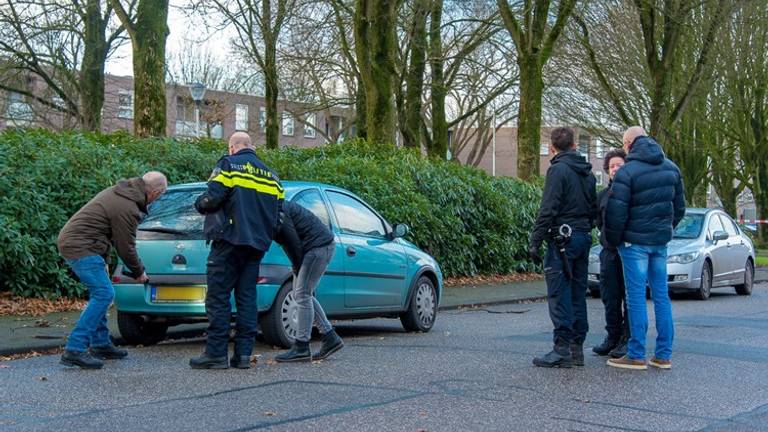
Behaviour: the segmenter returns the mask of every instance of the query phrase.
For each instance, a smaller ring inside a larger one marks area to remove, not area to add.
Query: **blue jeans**
[[[569,280],[564,271],[564,263],[557,248],[552,241],[548,241],[548,247],[544,262],[547,288],[549,312],[554,327],[553,338],[556,342],[559,337],[569,343],[583,344],[588,330],[586,292],[588,288],[588,257],[591,244],[591,237],[589,233],[583,232],[573,232],[572,236],[565,248],[565,254],[573,277]]]
[[[674,331],[671,304],[668,291],[667,258],[667,246],[649,246],[630,244],[623,244],[618,249],[623,263],[626,292],[626,300],[629,314],[630,336],[627,356],[631,359],[644,360],[646,356],[646,336],[648,325],[646,298],[646,281],[649,286],[654,307],[657,333],[655,352],[655,357],[662,360],[667,360],[671,359]]]
[[[75,352],[85,352],[89,347],[99,347],[111,345],[107,323],[107,311],[114,299],[115,293],[106,268],[106,264],[103,258],[97,255],[91,255],[76,259],[66,261],[83,284],[87,287],[89,294],[89,302],[81,314],[79,320],[67,339],[66,349]]]

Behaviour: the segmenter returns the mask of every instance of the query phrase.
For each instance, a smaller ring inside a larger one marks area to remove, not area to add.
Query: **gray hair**
[[[145,186],[147,192],[165,191],[167,187],[167,180],[166,176],[162,173],[158,171],[149,171],[142,176]]]

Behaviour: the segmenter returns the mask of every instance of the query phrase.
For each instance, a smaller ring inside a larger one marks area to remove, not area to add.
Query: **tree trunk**
[[[517,140],[518,150],[517,171],[518,177],[524,180],[529,180],[534,176],[539,175],[539,158],[542,108],[541,104],[543,88],[542,68],[538,56],[518,56],[518,62],[520,73],[520,102],[519,106]]]
[[[278,76],[276,60],[276,45],[275,41],[265,37],[265,66],[264,70],[265,84],[265,104],[266,124],[265,128],[266,142],[267,149],[276,149],[279,147],[280,125],[280,117],[278,114],[277,102],[278,96]]]
[[[166,41],[169,32],[167,24],[169,0],[142,0],[138,3],[133,43],[134,97],[134,134],[139,137],[162,136],[166,135],[165,55]]]
[[[355,100],[355,110],[356,114],[355,121],[355,135],[359,138],[364,139],[368,138],[366,119],[366,102],[364,86],[361,79],[358,82],[358,87]]]
[[[84,130],[93,131],[101,131],[101,112],[104,102],[105,83],[104,72],[107,53],[107,43],[105,34],[106,24],[102,16],[100,0],[88,0],[86,5],[83,37],[84,43],[83,57],[79,75],[81,116],[80,123]]]
[[[426,19],[429,12],[429,0],[416,0],[414,5],[413,30],[410,41],[410,60],[406,77],[405,114],[404,126],[402,131],[405,147],[421,148],[421,117],[423,88],[427,39],[426,32]]]
[[[444,74],[444,64],[441,29],[443,6],[443,0],[432,0],[430,23],[429,42],[431,77],[431,93],[432,99],[431,103],[432,119],[432,138],[428,143],[428,155],[436,158],[445,159],[447,155],[448,143],[448,129],[445,110],[445,102],[447,91]]]
[[[356,42],[365,44],[362,49],[368,50],[369,67],[362,69],[368,72],[363,74],[363,81],[366,94],[366,124],[368,139],[375,143],[390,143],[394,141],[395,115],[393,100],[393,79],[395,75],[396,23],[397,0],[367,0],[366,17],[368,24],[367,40]]]

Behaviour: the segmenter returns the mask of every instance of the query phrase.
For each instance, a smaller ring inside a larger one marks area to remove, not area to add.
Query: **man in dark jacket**
[[[598,213],[597,226],[600,231],[600,241],[602,248],[600,255],[600,292],[602,301],[604,305],[607,335],[605,339],[600,345],[593,347],[593,352],[601,356],[609,355],[613,358],[620,358],[626,354],[629,331],[628,316],[626,310],[625,289],[621,259],[616,248],[608,244],[605,239],[605,208],[608,201],[611,184],[616,172],[625,164],[626,152],[622,149],[612,149],[605,154],[603,168],[611,181],[608,186],[598,194]]]
[[[667,281],[667,243],[672,239],[674,229],[685,214],[685,202],[682,178],[678,167],[666,158],[659,144],[647,135],[643,129],[637,126],[627,129],[623,139],[624,147],[628,154],[626,163],[617,173],[613,181],[605,213],[605,238],[608,244],[618,248],[623,264],[630,329],[630,337],[627,356],[617,359],[609,359],[607,365],[627,369],[647,369],[645,345],[648,322],[646,307],[646,282],[650,287],[655,313],[657,335],[655,355],[649,362],[652,366],[663,369],[671,369],[671,358],[674,330]]]
[[[289,362],[321,360],[326,358],[343,347],[343,342],[332,327],[314,293],[319,282],[333,256],[336,247],[333,235],[328,227],[313,213],[301,206],[292,202],[284,202],[282,207],[281,224],[275,239],[282,246],[292,263],[294,273],[293,291],[298,311],[298,328],[293,346],[290,350],[275,357],[277,362]],[[322,336],[322,347],[318,353],[310,353],[309,344],[313,320],[317,326]]]
[[[121,359],[127,356],[126,350],[116,348],[111,342],[107,325],[107,311],[114,298],[115,293],[108,272],[107,262],[113,244],[118,254],[137,281],[145,284],[148,280],[143,265],[136,252],[135,242],[138,222],[147,211],[147,206],[165,192],[167,185],[166,177],[160,172],[147,172],[143,177],[122,180],[115,185],[102,191],[72,216],[59,233],[57,244],[60,254],[89,291],[89,302],[68,338],[65,350],[61,358],[61,364],[90,369],[100,369],[103,365],[102,359]]]
[[[588,329],[586,302],[588,256],[591,243],[591,231],[594,226],[597,213],[596,180],[591,171],[591,166],[576,149],[573,131],[569,128],[555,128],[551,134],[551,147],[556,152],[547,173],[540,209],[529,243],[529,254],[532,260],[540,262],[539,250],[543,241],[547,241],[547,251],[544,263],[544,269],[548,293],[549,314],[554,326],[554,349],[542,357],[534,358],[533,364],[540,367],[570,367],[574,364],[580,366],[584,364],[583,345]]]
[[[261,259],[270,246],[276,231],[280,204],[284,197],[284,192],[278,178],[257,156],[253,149],[250,137],[242,132],[237,132],[229,139],[229,154],[218,161],[208,183],[208,188],[195,202],[196,210],[206,215],[204,229],[208,240],[212,242],[207,264],[207,278],[206,311],[209,322],[205,352],[201,356],[190,360],[190,367],[197,369],[225,369],[229,366],[244,369],[250,368],[250,359],[257,329],[257,284]],[[237,310],[234,354],[228,366],[227,356],[231,314],[230,296],[234,289]]]

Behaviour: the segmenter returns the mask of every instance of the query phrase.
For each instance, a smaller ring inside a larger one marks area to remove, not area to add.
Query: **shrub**
[[[369,202],[391,223],[406,223],[412,228],[408,239],[434,256],[447,276],[513,272],[527,269],[525,249],[540,197],[540,187],[509,178],[493,178],[481,171],[450,162],[430,160],[411,150],[356,141],[307,149],[285,147],[278,150],[258,149],[260,157],[285,180],[295,179],[328,183],[349,189]],[[167,138],[136,139],[125,133],[106,135],[74,132],[56,133],[40,130],[7,130],[0,135],[0,289],[26,296],[64,296],[83,295],[82,286],[74,282],[56,249],[56,236],[66,220],[95,194],[120,179],[139,175],[150,169],[164,171],[171,184],[205,180],[226,146],[218,140],[179,140]]]

